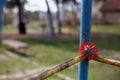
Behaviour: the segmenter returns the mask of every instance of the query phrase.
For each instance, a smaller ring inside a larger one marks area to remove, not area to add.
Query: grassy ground
[[[50,66],[60,63],[68,59],[77,55],[79,41],[77,40],[68,40],[70,41],[63,40],[65,41],[54,40],[50,41],[50,40],[32,39],[30,39],[26,40],[22,40],[30,44],[31,46],[29,48],[34,54],[34,56],[29,59],[36,61],[35,62],[42,64],[40,65]],[[120,75],[120,70],[116,67],[111,66],[99,63],[96,63],[94,62],[90,64],[90,69],[89,73],[90,73],[89,77],[90,79],[88,80],[119,80],[120,78],[118,75]],[[109,41],[104,39],[92,40],[92,42],[96,43],[96,44],[100,50],[104,49],[108,50],[105,52],[101,52],[100,55],[105,56],[113,54],[112,52],[119,51],[120,51],[119,47],[120,45],[118,42],[120,39],[120,38],[118,39],[113,39],[109,40]],[[68,69],[62,72],[64,74],[73,78],[77,80],[77,67],[72,70]],[[105,72],[105,73],[102,72],[106,71]]]
[[[63,41],[58,40],[42,39],[21,39],[21,41],[23,41],[29,44],[29,52],[30,50],[33,54],[33,56],[25,58],[28,59],[30,61],[36,62],[40,67],[43,66],[52,66],[65,61],[66,60],[75,56],[78,55],[79,40],[61,40]],[[95,62],[90,62],[89,79],[90,80],[120,80],[119,74],[120,76],[120,70],[119,68],[104,64]],[[16,72],[23,71],[27,69],[33,69],[37,67],[35,66],[30,64],[23,61],[16,59],[12,58],[8,60],[0,60],[0,74],[8,74]],[[97,38],[99,39],[92,39],[91,43],[92,42],[94,42],[100,50],[100,53],[98,53],[102,56],[108,56],[115,55],[112,53],[120,52],[120,42],[119,44],[120,38],[113,39],[112,37],[109,41],[109,39],[101,39]],[[120,26],[114,26],[116,25],[110,26],[96,26],[94,25],[92,29],[93,32],[100,32],[105,33],[103,32],[112,33],[120,33]],[[67,76],[69,76],[74,79],[77,80],[77,67],[76,67],[71,70],[72,69],[67,69],[67,70],[60,72],[63,74]],[[62,79],[55,75],[55,76],[49,78],[46,80],[64,80]],[[4,31],[6,31],[6,32],[11,30],[11,29],[11,27],[6,27],[5,26]],[[120,58],[114,58],[116,59],[120,59]],[[16,30],[17,29],[12,29],[12,30]],[[20,57],[23,57],[21,56],[17,55]]]
[[[38,39],[24,39],[20,40],[23,41],[29,44],[29,52],[30,50],[33,54],[33,56],[27,58],[28,60],[33,61],[39,64],[40,68],[42,66],[52,66],[65,61],[66,60],[75,56],[78,55],[78,48],[79,40],[56,40]],[[111,66],[100,63],[95,62],[91,62],[90,67],[89,76],[89,80],[118,80],[120,79],[119,74],[120,76],[120,69],[116,67]],[[36,67],[28,63],[15,59],[12,59],[12,58],[8,61],[0,61],[0,70],[1,68],[0,74],[11,73],[16,72],[22,70],[24,71],[26,69],[32,69]],[[117,51],[118,51],[119,53],[120,49],[119,50],[120,43],[117,42],[120,41],[120,38],[116,39],[112,39],[110,40],[104,39],[100,39],[92,40],[92,42],[96,43],[97,47],[101,50],[106,50],[104,53],[104,51],[99,54],[103,56],[108,56],[113,55],[113,53]],[[72,69],[67,69],[67,70],[60,72],[63,74],[67,76],[69,76],[74,79],[77,80],[77,67],[76,67],[71,70]],[[46,79],[49,80],[61,80],[63,79],[56,77],[58,76],[53,76],[53,77]],[[120,59],[120,58],[116,58],[119,59]]]
[[[17,59],[12,58],[8,60],[0,60],[0,67],[1,71],[0,69],[0,74],[8,74],[17,72],[22,71],[23,71],[28,68],[30,69],[34,69],[32,68],[36,67],[25,62],[21,61]]]
[[[120,32],[120,25],[93,25],[92,28],[92,32],[103,33],[111,33],[116,34],[114,33],[119,34]],[[27,30],[37,31],[41,31],[42,29],[42,27],[37,23],[33,23],[35,24],[30,24],[27,26]],[[18,28],[14,26],[15,27],[9,26],[4,26],[3,29],[4,34],[6,32],[18,32]],[[62,32],[67,31],[68,31],[69,33],[68,28],[67,26],[63,26],[62,30],[64,31]],[[79,26],[77,26],[77,27],[73,29],[73,32],[79,32]],[[50,27],[45,28],[48,30],[49,28]],[[55,29],[57,32],[57,27]]]
[[[115,33],[119,34],[120,32],[120,25],[93,25],[92,28],[92,32],[96,32],[107,33],[111,33],[115,34]]]

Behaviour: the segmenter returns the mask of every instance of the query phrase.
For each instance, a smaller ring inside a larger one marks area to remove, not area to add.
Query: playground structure
[[[30,79],[31,80],[43,80],[49,77],[50,76],[51,76],[56,73],[61,71],[75,64],[76,63],[80,62],[79,68],[79,72],[78,70],[79,74],[78,79],[81,80],[88,80],[88,68],[89,62],[88,57],[90,56],[87,56],[83,57],[82,55],[78,55],[78,56],[67,61],[63,63],[53,67],[54,68],[48,69],[40,73],[41,74],[35,77]],[[80,45],[85,42],[90,42],[90,37],[91,21],[92,5],[92,0],[82,0],[82,13],[81,26],[80,41]],[[105,63],[113,65],[120,67],[120,61],[108,59],[99,57],[100,56],[93,56],[95,57],[91,60],[95,60],[96,61]],[[3,9],[3,5],[2,7],[0,6],[1,7],[0,9]],[[6,0],[2,0],[0,1],[5,1]],[[1,24],[0,28],[2,26]],[[0,3],[1,4],[3,2]],[[84,55],[86,55],[85,53]]]

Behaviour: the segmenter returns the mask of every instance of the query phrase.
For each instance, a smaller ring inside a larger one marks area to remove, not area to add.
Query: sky
[[[47,12],[47,8],[45,0],[28,0],[28,2],[25,6],[25,8],[26,10],[34,12],[34,11],[38,11]],[[52,0],[48,0],[49,6],[50,6],[50,10],[53,12],[57,12],[57,10],[55,2]]]
[[[47,12],[47,8],[45,0],[26,0],[29,2],[25,5],[25,9],[32,12],[38,11]],[[57,8],[55,2],[52,0],[48,0],[48,1],[50,8],[51,12],[53,12],[53,13],[57,12]],[[81,0],[78,0],[78,2],[81,2]]]

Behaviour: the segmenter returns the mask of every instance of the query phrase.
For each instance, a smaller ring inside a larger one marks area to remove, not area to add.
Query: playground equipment
[[[59,64],[49,69],[42,71],[44,72],[39,72],[41,73],[37,76],[33,78],[28,79],[31,80],[44,80],[49,77],[65,69],[66,69],[71,66],[85,59],[81,56],[77,56],[73,58],[68,60],[68,61],[65,62],[61,64]],[[120,67],[120,61],[110,59],[102,58],[98,56],[97,56],[93,59],[96,61],[104,63],[109,64]]]
[[[88,71],[89,59],[94,60],[99,62],[103,62],[104,63],[109,64],[120,67],[120,61],[109,59],[103,58],[98,56],[96,53],[97,52],[96,49],[95,45],[91,44],[90,41],[90,37],[91,21],[92,5],[92,0],[82,0],[82,13],[81,26],[80,41],[80,55],[78,55],[78,56],[67,61],[61,64],[58,64],[58,65],[46,70],[42,72],[39,73],[41,74],[33,78],[28,79],[31,80],[43,80],[53,75],[54,74],[59,72],[75,64],[76,63],[80,62],[79,68],[79,72],[78,70],[79,73],[78,78],[80,80],[88,80]],[[0,5],[2,5],[1,3],[4,3],[2,2],[1,1],[5,1],[6,0],[1,0],[0,2]],[[0,7],[0,10],[4,9],[2,8],[4,7]],[[82,50],[81,49],[82,45],[84,46]],[[1,24],[2,24],[1,22],[0,26],[1,28]],[[2,18],[1,16],[0,19]],[[83,45],[84,44],[86,45]]]
[[[6,0],[0,0],[0,46],[1,46],[2,34],[1,36],[2,28],[2,20],[3,8],[6,4]]]
[[[89,59],[88,59],[90,56],[90,59],[100,62],[102,62],[108,64],[109,64],[120,67],[120,61],[109,59],[104,58],[100,57],[97,55],[96,54],[97,51],[96,50],[94,55],[94,52],[92,55],[91,49],[89,49],[91,46],[87,45],[88,46],[86,52],[83,54],[69,60],[61,64],[59,64],[50,69],[48,69],[40,73],[41,74],[36,77],[29,79],[32,80],[43,80],[53,75],[54,74],[59,72],[75,64],[76,63],[80,62],[78,72],[79,72],[78,79],[79,80],[88,80],[88,71]],[[88,42],[90,42],[90,36],[91,22],[92,6],[92,0],[82,0],[82,11],[81,26],[80,41],[80,45],[81,45],[87,42],[87,44],[91,44],[90,45],[92,44]],[[94,47],[94,45],[92,46],[93,47]],[[85,45],[84,47],[86,47]],[[83,51],[85,51],[84,49]]]

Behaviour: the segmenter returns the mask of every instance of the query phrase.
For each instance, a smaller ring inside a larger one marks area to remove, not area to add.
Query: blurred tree
[[[74,24],[73,25],[75,29],[78,24],[78,22],[77,19],[78,21],[77,15],[77,11],[78,13],[77,8],[78,7],[80,7],[78,2],[76,1],[78,0],[74,0],[73,3],[74,6],[72,6],[73,8],[74,20]]]
[[[54,37],[55,35],[55,33],[53,23],[52,13],[51,13],[49,5],[47,0],[45,0],[47,5],[48,11],[47,11],[49,19],[49,23],[51,31],[51,37]]]
[[[58,34],[61,34],[62,33],[61,28],[62,26],[60,18],[60,9],[59,4],[60,4],[62,0],[55,0],[57,7],[57,18],[58,30]]]
[[[77,3],[77,0],[62,0],[62,3],[65,3],[71,1],[75,3]]]
[[[63,5],[65,3],[73,2],[72,3],[74,4],[71,4],[72,8],[72,13],[74,18],[72,19],[74,24],[73,25],[74,27],[77,26],[77,20],[78,20],[76,12],[78,11],[76,11],[77,9],[75,8],[79,7],[79,3],[80,4],[77,0],[62,0]],[[69,16],[69,13],[68,14]]]
[[[22,34],[26,34],[26,25],[23,19],[24,11],[24,5],[26,1],[27,0],[8,0],[7,3],[7,7],[10,8],[18,7],[18,13],[19,21],[18,25],[19,33]]]

